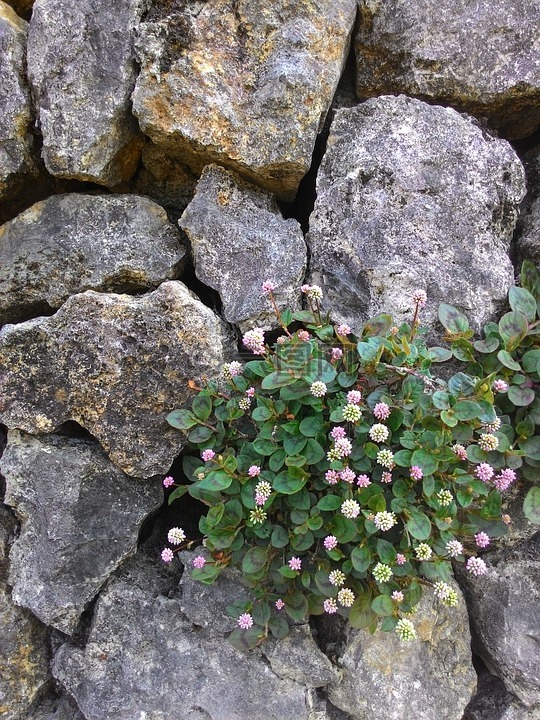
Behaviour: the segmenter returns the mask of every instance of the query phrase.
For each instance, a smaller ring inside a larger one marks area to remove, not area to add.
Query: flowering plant
[[[468,320],[455,308],[442,304],[439,315],[449,347],[428,347],[418,319],[427,297],[422,290],[413,295],[412,320],[397,327],[385,313],[365,323],[357,337],[345,323],[334,327],[321,309],[322,292],[318,286],[303,285],[308,310],[279,312],[271,280],[262,285],[284,333],[269,347],[260,328],[245,333],[243,343],[257,358],[225,365],[223,380],[209,382],[194,398],[191,407],[171,412],[168,422],[186,433],[190,448],[199,450],[201,456],[185,455],[183,466],[190,484],[175,487],[170,502],[187,493],[210,507],[198,524],[207,548],[193,560],[192,577],[211,584],[228,565],[240,567],[252,598],[229,608],[239,624],[229,638],[237,647],[252,648],[268,636],[285,637],[289,627],[286,616],[296,623],[311,614],[336,613],[345,616],[353,627],[396,632],[403,641],[416,637],[411,615],[426,586],[432,587],[440,601],[451,607],[458,602],[450,583],[453,560],[465,562],[470,574],[483,575],[488,567],[477,553],[508,529],[501,517],[501,495],[516,478],[515,470],[527,460],[527,478],[538,472],[540,457],[534,431],[540,411],[533,389],[539,378],[536,308],[535,289],[515,288],[510,296],[513,312],[486,327],[486,339],[472,343]],[[432,375],[432,367],[453,357],[469,365],[445,382]],[[193,543],[180,528],[172,528],[162,558],[170,562],[175,550]],[[510,422],[508,402],[518,406],[515,429]],[[511,357],[520,348],[520,361]]]

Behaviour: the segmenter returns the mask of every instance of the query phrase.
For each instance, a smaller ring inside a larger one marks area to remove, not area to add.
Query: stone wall
[[[179,560],[160,565],[159,552],[171,522],[195,528],[199,509],[187,501],[166,506],[161,483],[166,473],[179,477],[184,438],[166,424],[165,416],[188,399],[190,382],[217,374],[224,361],[236,358],[238,331],[273,324],[259,289],[264,279],[274,279],[278,305],[301,307],[300,286],[305,280],[321,285],[336,320],[355,326],[383,310],[404,318],[412,289],[423,288],[429,297],[428,322],[435,325],[438,301],[453,303],[469,316],[476,330],[499,314],[523,258],[540,265],[540,12],[537,0],[488,0],[484,3],[379,0],[0,0],[0,483],[0,719],[9,720],[367,720],[380,716],[397,720],[532,720],[540,718],[540,537],[520,512],[521,484],[509,497],[510,535],[483,556],[491,571],[484,579],[457,575],[460,610],[450,611],[429,596],[419,606],[419,641],[404,648],[391,636],[349,629],[327,618],[296,626],[289,636],[243,655],[224,640],[231,627],[225,608],[245,591],[233,572],[211,587],[193,584]]]

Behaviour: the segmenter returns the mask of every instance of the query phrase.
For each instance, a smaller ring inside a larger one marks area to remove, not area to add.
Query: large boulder
[[[212,164],[205,169],[198,184],[195,196],[183,214],[179,223],[190,239],[194,258],[196,275],[202,282],[218,291],[223,302],[223,313],[226,320],[239,325],[242,330],[258,325],[268,328],[276,325],[277,321],[268,298],[261,291],[262,282],[269,279],[275,282],[278,307],[300,309],[300,289],[307,265],[307,249],[300,226],[296,220],[283,218],[272,196],[236,179],[232,173]]]
[[[157,145],[198,171],[211,161],[226,165],[266,188],[283,196],[292,196],[310,165],[316,137],[329,107],[347,56],[350,35],[356,12],[356,0],[336,0],[332,3],[300,0],[292,4],[287,0],[259,3],[248,0],[217,0],[211,3],[198,0],[191,3],[178,3],[179,9],[167,16],[168,5],[156,8],[142,25],[137,47],[141,69],[133,96],[133,108],[143,131]]]
[[[368,720],[374,717],[383,717],[387,720],[403,720],[406,716],[426,720],[461,720],[465,708],[475,691],[477,678],[472,664],[468,615],[459,588],[454,583],[454,588],[460,597],[461,603],[457,608],[446,608],[430,592],[426,592],[417,607],[417,612],[412,618],[419,639],[406,643],[400,641],[396,634],[378,632],[373,635],[363,630],[347,629],[345,644],[338,659],[343,675],[342,681],[329,686],[328,697],[332,703],[350,715],[353,720]]]
[[[130,96],[134,86],[137,70],[133,49],[133,35],[147,4],[142,0],[76,0],[40,0],[33,9],[28,38],[28,73],[37,105],[38,121],[43,137],[42,156],[49,173],[61,177],[90,181],[110,187],[130,179],[136,170],[142,144],[136,122],[130,113]]]
[[[95,436],[116,465],[132,477],[149,477],[167,471],[186,441],[185,435],[166,424],[167,414],[187,401],[189,394],[188,380],[218,374],[227,353],[233,355],[227,326],[179,281],[162,283],[156,291],[139,297],[98,293],[90,291],[70,297],[54,316],[37,318],[17,325],[6,325],[0,332],[0,365],[5,369],[0,376],[0,422],[32,434],[51,433],[67,420],[76,421]]]
[[[0,717],[4,720],[27,720],[30,708],[50,680],[47,630],[28,610],[18,607],[13,603],[7,582],[7,559],[9,550],[15,531],[15,520],[6,508],[0,507]]]
[[[522,206],[521,228],[516,241],[516,249],[517,259],[519,263],[525,260],[531,260],[540,271],[540,146],[537,146],[525,155],[524,162],[527,174],[528,193]]]
[[[480,577],[472,577],[461,570],[458,575],[468,604],[473,632],[474,647],[492,673],[501,678],[508,690],[514,694],[527,706],[540,705],[540,665],[538,661],[538,649],[540,641],[540,532],[530,540],[489,554],[489,573]]]
[[[146,517],[161,504],[163,495],[159,477],[149,482],[128,477],[113,465],[95,440],[50,435],[38,438],[16,431],[10,431],[6,450],[0,462],[0,467],[6,479],[5,503],[13,508],[22,523],[21,532],[10,553],[10,581],[13,601],[30,609],[43,622],[69,634],[73,632],[83,611],[118,565],[136,552],[139,530]]]
[[[536,0],[501,0],[485,3],[463,2],[458,4],[450,0],[418,0],[412,3],[401,0],[359,0],[359,24],[355,44],[357,60],[357,93],[359,97],[369,97],[383,94],[402,93],[450,105],[483,118],[506,137],[523,138],[533,133],[540,123],[540,70],[538,38],[540,7]]]
[[[19,17],[10,6],[0,0],[0,106],[3,110],[0,114],[0,202],[17,192],[25,176],[37,173],[33,157],[33,142],[30,94],[25,73],[27,30],[27,23]]]
[[[156,560],[151,563],[139,554],[118,579],[111,581],[98,600],[87,644],[83,649],[67,642],[58,650],[53,663],[53,674],[75,700],[87,720],[132,720],[136,717],[158,720],[180,717],[184,720],[245,720],[252,717],[261,720],[326,720],[326,714],[312,712],[319,704],[315,691],[298,682],[277,676],[257,650],[247,654],[234,649],[222,636],[192,623],[182,612],[181,604],[175,596],[172,583],[168,586],[157,576]]]
[[[147,198],[135,195],[88,195],[75,193],[54,196],[36,204],[0,228],[0,324],[19,321],[40,314],[44,309],[57,308],[71,295],[90,289],[107,292],[133,292],[155,287],[165,280],[176,278],[182,271],[186,254],[177,229],[169,223],[164,209]]]
[[[527,708],[512,694],[508,692],[499,678],[487,673],[479,677],[479,683],[478,692],[465,710],[463,720],[540,720],[540,706]]]
[[[524,169],[509,143],[489,137],[469,119],[448,108],[437,107],[403,96],[386,96],[370,100],[354,108],[338,110],[332,124],[326,152],[317,177],[317,197],[307,240],[311,251],[311,280],[323,287],[327,306],[332,309],[336,319],[358,330],[364,320],[381,312],[393,313],[398,323],[411,319],[411,296],[416,289],[426,290],[429,300],[421,320],[432,324],[436,319],[439,300],[457,306],[467,314],[477,329],[501,310],[513,280],[513,267],[507,254],[516,220],[517,208],[525,192]]]
[[[7,4],[11,6],[16,11],[19,16],[28,20],[30,17],[34,0],[6,0]]]

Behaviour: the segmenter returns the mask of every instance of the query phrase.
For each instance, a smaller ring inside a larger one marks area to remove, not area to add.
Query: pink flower
[[[477,547],[482,548],[488,547],[490,543],[490,539],[488,535],[484,532],[480,532],[474,535]]]
[[[253,387],[249,387],[245,392],[246,396],[250,398],[254,397],[255,393],[255,388]]]
[[[452,450],[460,460],[467,460],[467,456],[466,449],[463,445],[459,444],[455,444],[452,446]]]
[[[163,486],[166,488],[168,488],[174,484],[174,479],[171,477],[173,476],[168,476],[164,478],[163,482]]]
[[[371,483],[371,482],[368,476],[364,474],[362,474],[357,477],[357,483],[356,481],[357,486],[358,486],[362,488],[368,487]]]
[[[336,537],[332,535],[325,537],[323,544],[326,550],[330,550],[329,551],[333,549],[337,546],[338,542]]]
[[[403,592],[397,590],[392,593],[391,597],[393,601],[400,603],[404,601],[404,596]]]
[[[349,335],[352,331],[350,326],[347,324],[343,323],[338,326],[336,330],[338,335],[345,336]]]
[[[340,438],[335,441],[335,445],[334,450],[340,458],[347,457],[351,454],[352,450],[352,443],[346,438]]]
[[[253,619],[250,613],[244,613],[238,617],[237,623],[240,628],[246,630],[253,626]]]
[[[423,477],[423,470],[418,466],[412,466],[410,469],[410,477],[415,480],[421,480]]]
[[[336,484],[339,481],[340,477],[338,472],[334,470],[328,470],[325,474],[325,478],[328,483],[332,485]]]
[[[425,306],[427,300],[427,296],[425,290],[418,289],[413,292],[412,298],[413,302],[420,308]]]
[[[475,576],[485,575],[488,571],[487,567],[485,563],[481,558],[475,557],[471,557],[467,560],[466,567],[468,572]]]
[[[396,556],[396,564],[399,565],[403,565],[406,563],[406,559],[404,555],[400,553],[399,552]]]
[[[373,413],[376,418],[380,420],[384,420],[388,418],[390,414],[390,407],[386,403],[382,402],[381,403],[377,403],[373,409]]]
[[[343,352],[341,348],[332,348],[331,359],[334,360],[338,360],[342,358],[343,354]]]
[[[255,328],[245,333],[242,339],[243,345],[257,355],[261,355],[265,353],[264,334],[264,330],[260,328]]]
[[[169,548],[164,548],[161,553],[161,557],[162,561],[168,563],[172,561],[174,557],[174,555],[173,551]]]
[[[391,472],[385,472],[387,471],[383,472],[381,478],[381,482],[387,484],[392,482],[392,476]]]
[[[358,405],[361,401],[362,397],[361,392],[356,390],[352,390],[347,393],[347,402],[351,404]]]
[[[262,285],[262,292],[266,294],[269,294],[276,290],[276,285],[271,281],[270,280],[266,280]]]
[[[268,498],[268,496],[264,494],[259,493],[255,493],[255,504],[258,506],[263,506],[266,502]]]
[[[509,486],[515,481],[516,477],[515,473],[512,469],[508,468],[502,470],[499,475],[494,478],[493,483],[496,489],[502,492],[508,489]]]
[[[182,528],[174,527],[169,530],[167,538],[169,543],[173,545],[179,545],[186,540],[186,535]]]
[[[304,294],[307,294],[311,288],[312,287],[308,284],[304,284],[300,287],[300,291]]]
[[[480,463],[476,469],[476,476],[484,482],[488,482],[493,477],[494,473],[494,469],[487,463]]]
[[[340,476],[342,480],[349,483],[353,483],[356,477],[355,473],[348,467],[346,468],[340,472]]]
[[[277,610],[281,610],[285,605],[284,601],[280,598],[275,602],[275,606]]]
[[[210,449],[206,449],[201,453],[201,457],[204,462],[207,462],[211,460],[215,457],[215,453],[214,451]]]
[[[259,475],[261,471],[261,470],[260,466],[254,465],[253,465],[249,467],[248,471],[248,475],[251,477],[255,477]]]
[[[338,609],[335,600],[331,598],[329,598],[324,601],[323,606],[324,609],[326,613],[331,614],[332,614],[336,613]]]
[[[199,555],[192,560],[192,566],[198,569],[202,569],[206,563],[206,559],[203,556]]]
[[[342,439],[346,437],[346,432],[344,428],[340,426],[336,426],[331,430],[330,435],[334,441],[335,440]]]
[[[289,561],[288,563],[289,567],[293,570],[298,571],[302,568],[301,567],[302,562],[300,558],[293,556]]]
[[[311,338],[311,337],[310,333],[305,330],[299,330],[297,333],[298,338],[303,342],[308,342]]]
[[[507,392],[508,388],[508,384],[503,380],[502,379],[498,379],[494,381],[492,385],[492,389],[496,392],[503,393]]]

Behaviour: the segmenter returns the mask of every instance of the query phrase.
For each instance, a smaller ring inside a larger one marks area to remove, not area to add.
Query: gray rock
[[[360,0],[360,22],[355,44],[357,59],[357,92],[359,97],[402,93],[450,105],[483,118],[507,137],[520,138],[531,135],[540,123],[540,61],[538,51],[538,27],[540,23],[540,7],[535,0],[500,0],[488,3],[456,3],[451,0],[420,0],[412,4],[398,0]]]
[[[37,707],[33,708],[25,718],[25,720],[86,720],[74,703],[68,697],[55,697],[47,696],[38,703]]]
[[[527,172],[528,186],[528,193],[522,207],[521,230],[516,240],[516,252],[519,265],[525,260],[531,260],[540,271],[540,147],[536,147],[525,156],[525,167]]]
[[[34,7],[28,35],[28,74],[36,101],[43,142],[42,156],[49,173],[60,177],[91,181],[110,187],[130,179],[136,170],[142,144],[136,123],[130,112],[130,98],[137,72],[133,49],[133,33],[146,6],[145,0],[118,0],[112,5],[109,0],[41,0]]]
[[[439,300],[462,308],[476,330],[501,310],[513,278],[513,269],[507,254],[519,204],[525,192],[523,167],[509,144],[483,134],[474,123],[449,108],[431,106],[411,98],[386,96],[368,101],[355,108],[337,110],[317,181],[317,199],[310,220],[311,280],[324,288],[327,306],[333,309],[336,320],[349,323],[357,331],[364,320],[381,312],[391,312],[399,323],[411,319],[411,295],[416,288],[426,290],[429,300],[421,319],[428,325],[436,320]]]
[[[163,208],[147,198],[134,195],[101,195],[67,194],[54,196],[36,204],[0,229],[0,324],[19,321],[41,313],[44,308],[58,308],[69,296],[88,289],[116,292],[133,292],[155,287],[165,280],[177,277],[183,270],[185,252],[178,230],[171,225]]]
[[[419,639],[405,643],[401,642],[395,633],[376,633],[372,636],[368,631],[348,629],[347,642],[338,663],[343,673],[343,681],[328,687],[328,697],[332,703],[351,715],[354,720],[367,720],[374,717],[383,717],[387,720],[402,720],[406,717],[413,717],[419,720],[461,720],[465,708],[476,689],[476,676],[471,660],[468,618],[463,598],[458,608],[446,608],[430,592],[426,592],[419,604],[417,612],[412,618]]]
[[[143,147],[142,156],[142,165],[136,179],[136,185],[137,191],[152,198],[162,205],[173,218],[177,220],[193,197],[198,177],[182,162],[174,158],[167,152],[155,145],[151,141],[147,141]]]
[[[18,16],[11,7],[0,0],[0,106],[3,110],[0,114],[0,200],[5,200],[18,190],[26,176],[37,173],[33,157],[33,144],[30,96],[25,74],[25,65],[27,30],[27,23]]]
[[[12,7],[20,17],[29,20],[31,13],[34,0],[6,0],[6,3]]]
[[[46,629],[30,612],[13,604],[6,580],[7,565],[6,561],[15,529],[14,517],[5,509],[0,507],[0,715],[3,720],[27,720],[30,708],[42,690],[50,679]]]
[[[206,167],[197,186],[196,195],[181,217],[179,224],[189,237],[192,246],[196,275],[202,282],[218,291],[222,299],[224,318],[245,330],[253,326],[276,327],[277,321],[268,298],[262,294],[261,287],[264,280],[271,279],[277,285],[276,296],[278,307],[300,309],[300,287],[306,270],[307,252],[300,225],[295,219],[284,220],[273,198],[268,194],[235,179],[234,175],[223,168],[214,165]]]
[[[185,435],[166,424],[167,414],[187,401],[190,392],[187,380],[218,374],[226,353],[233,354],[228,331],[224,323],[179,281],[162,283],[156,291],[138,298],[90,291],[70,297],[54,316],[34,319],[18,325],[6,325],[0,332],[0,364],[5,370],[0,377],[0,422],[33,434],[50,433],[67,420],[74,420],[91,432],[99,441],[113,462],[127,474],[137,477],[147,477],[166,472],[186,441]]]
[[[348,52],[349,37],[355,18],[356,4],[355,0],[337,0],[333,3],[277,0],[261,5],[244,0],[220,0],[210,3],[198,0],[191,3],[179,3],[168,17],[169,6],[156,8],[142,25],[137,45],[141,69],[133,96],[133,108],[143,131],[154,143],[198,172],[209,162],[224,164],[265,188],[284,196],[292,196],[310,165],[315,139],[330,105]]]
[[[490,553],[484,557],[490,571],[482,577],[472,577],[461,569],[458,576],[468,604],[476,651],[482,658],[491,672],[501,678],[508,690],[514,694],[527,706],[540,705],[540,665],[538,661],[538,651],[540,640],[540,533],[528,542],[517,544],[512,548]]]
[[[317,704],[314,691],[290,680],[279,678],[257,652],[245,654],[236,650],[220,636],[192,624],[182,613],[179,600],[160,595],[153,578],[155,571],[149,567],[142,572],[130,571],[143,582],[120,578],[111,582],[98,601],[88,641],[84,650],[68,643],[60,648],[53,662],[53,674],[74,698],[87,720],[130,720],[141,717],[151,720],[169,720],[178,716],[184,720],[244,720],[251,717],[260,720],[324,720],[324,715],[313,711]]]
[[[10,431],[6,450],[0,462],[7,483],[5,502],[14,509],[22,524],[20,536],[11,549],[9,581],[13,588],[12,597],[14,602],[30,609],[43,622],[69,634],[73,632],[83,611],[118,565],[136,552],[139,530],[146,517],[161,504],[163,497],[160,478],[145,482],[129,477],[113,466],[96,441],[52,435],[38,438],[15,431]]]
[[[527,708],[513,695],[507,691],[499,678],[487,674],[485,677],[480,676],[478,692],[466,709],[462,720],[540,720],[540,707],[532,708]]]

